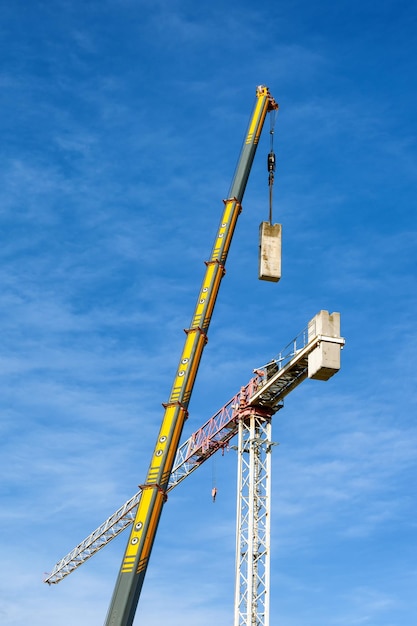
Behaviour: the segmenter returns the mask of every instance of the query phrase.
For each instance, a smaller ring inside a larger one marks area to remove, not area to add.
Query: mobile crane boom
[[[277,109],[278,105],[265,86],[258,86],[255,103],[236,170],[232,182],[228,197],[224,202],[224,209],[210,258],[206,265],[206,270],[190,327],[186,331],[185,342],[168,401],[164,406],[164,415],[149,467],[145,483],[141,485],[142,493],[123,558],[106,620],[106,626],[131,626],[137,606],[168,487],[170,476],[184,423],[188,414],[188,407],[203,350],[207,340],[207,333],[225,266],[227,256],[239,213],[241,209],[241,204],[258,143],[267,112]]]

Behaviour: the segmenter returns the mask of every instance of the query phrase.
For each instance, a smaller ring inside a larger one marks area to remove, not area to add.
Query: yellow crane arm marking
[[[171,392],[169,403],[178,402],[187,403],[193,386],[201,355],[206,341],[206,337],[199,328],[187,330],[187,336],[180,362]]]
[[[245,144],[258,143],[259,138],[262,128],[263,122],[267,112],[268,108],[268,99],[263,95],[259,97],[259,98],[256,104],[255,111],[249,128],[248,133]]]

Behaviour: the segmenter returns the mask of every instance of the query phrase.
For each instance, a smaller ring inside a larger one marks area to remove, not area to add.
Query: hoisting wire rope
[[[274,149],[274,132],[276,116],[276,112],[277,111],[273,110],[269,112],[270,118],[270,151],[268,155],[267,162],[267,166],[269,174],[268,178],[269,194],[269,222],[272,226],[272,218],[273,196],[273,192],[274,176],[276,164],[276,159]]]

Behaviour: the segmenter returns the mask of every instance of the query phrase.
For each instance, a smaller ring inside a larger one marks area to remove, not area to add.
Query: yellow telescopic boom
[[[188,407],[202,353],[207,340],[207,333],[224,270],[226,260],[238,216],[241,210],[241,203],[267,112],[279,108],[266,86],[258,86],[256,94],[256,99],[239,160],[218,230],[210,258],[206,265],[206,270],[190,327],[186,331],[186,338],[168,402],[164,405],[165,411],[145,482],[142,486],[142,495],[126,548],[106,620],[105,626],[132,626],[159,520],[165,500],[170,476],[184,423],[188,414]]]

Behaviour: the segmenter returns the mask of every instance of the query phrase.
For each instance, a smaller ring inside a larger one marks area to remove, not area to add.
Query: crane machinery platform
[[[271,418],[283,405],[284,397],[306,378],[326,380],[340,369],[340,351],[345,341],[340,335],[340,314],[320,311],[309,323],[306,329],[278,356],[254,371],[255,376],[207,422],[183,444],[179,444],[199,366],[231,243],[256,150],[267,113],[276,113],[278,105],[265,85],[257,86],[255,102],[237,165],[205,272],[190,326],[185,332],[186,337],[167,403],[145,481],[135,495],[56,565],[43,582],[55,585],[130,525],[129,536],[104,626],[132,626],[163,507],[169,491],[181,482],[220,448],[224,448],[235,435],[239,437],[237,552],[237,567],[235,605],[235,626],[269,626],[269,547],[270,517],[269,513],[271,430]],[[268,156],[270,196],[270,221],[261,223],[260,232],[259,279],[277,282],[281,275],[281,226],[272,222],[272,188],[275,166],[271,131],[271,150]]]

